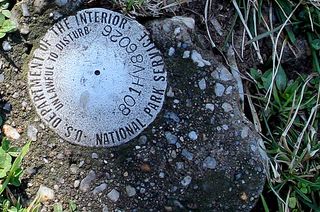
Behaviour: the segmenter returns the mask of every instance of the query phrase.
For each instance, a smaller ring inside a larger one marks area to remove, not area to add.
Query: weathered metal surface
[[[153,121],[163,105],[165,90],[167,84],[162,55],[150,39],[147,31],[137,22],[118,13],[100,8],[81,10],[74,16],[67,17],[54,25],[39,42],[39,46],[34,52],[29,64],[28,78],[30,94],[38,114],[46,124],[63,138],[72,143],[87,146],[116,146],[127,142],[135,137]]]

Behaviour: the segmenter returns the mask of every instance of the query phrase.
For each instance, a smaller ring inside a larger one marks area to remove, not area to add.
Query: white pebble
[[[2,46],[3,50],[5,51],[9,51],[13,48],[12,47],[8,41],[3,41]]]
[[[172,47],[170,47],[168,52],[168,56],[173,56],[175,52],[175,49]]]
[[[191,131],[190,133],[189,131],[188,137],[192,140],[194,141],[197,140],[198,136],[196,132],[195,131]]]
[[[192,181],[192,177],[191,176],[187,176],[185,177],[181,180],[181,184],[184,186],[188,186],[191,182]]]
[[[209,110],[214,111],[215,106],[214,108],[214,104],[210,103],[207,103],[205,106],[205,108]]]
[[[203,90],[207,89],[206,88],[206,82],[204,78],[200,80],[198,84],[200,89]]]
[[[200,54],[195,50],[193,50],[191,55],[191,59],[192,59],[194,63],[196,63],[198,67],[203,67],[207,65],[208,66],[209,66],[212,64],[208,61],[203,59],[201,55],[202,54]]]
[[[78,188],[80,184],[80,180],[75,180],[74,183],[74,188]]]
[[[133,187],[129,185],[127,186],[126,187],[126,191],[128,196],[131,197],[135,196],[136,194],[136,189]]]
[[[214,169],[216,166],[216,160],[213,158],[209,156],[207,157],[206,157],[203,163],[203,168],[212,169]]]
[[[223,94],[225,90],[225,88],[222,84],[218,83],[216,83],[215,88],[215,92],[216,96],[221,97]]]
[[[93,190],[93,194],[95,195],[102,192],[103,191],[107,188],[107,184],[106,183],[102,183],[102,184],[94,188],[96,189]]]
[[[98,159],[99,157],[97,153],[92,153],[92,157],[91,155],[92,159]]]
[[[190,51],[184,51],[183,56],[184,60],[185,59],[190,57]]]
[[[232,105],[228,103],[227,104],[226,102],[222,104],[222,108],[224,109],[224,112],[229,112],[233,110]]]
[[[116,202],[117,202],[120,196],[120,194],[117,190],[113,189],[107,194],[107,196],[111,201]]]

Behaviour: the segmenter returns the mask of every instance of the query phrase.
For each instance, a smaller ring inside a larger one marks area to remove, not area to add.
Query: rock
[[[42,171],[29,178],[30,182],[28,186],[37,186],[43,179],[51,185],[57,184],[59,193],[54,201],[65,203],[66,196],[77,201],[79,211],[164,211],[250,211],[258,199],[264,185],[265,177],[263,150],[260,146],[261,138],[244,116],[239,105],[237,87],[228,67],[223,64],[222,57],[206,48],[207,39],[202,34],[193,32],[194,25],[186,26],[183,21],[175,19],[156,20],[146,24],[154,42],[161,50],[168,74],[168,90],[167,95],[175,98],[167,98],[162,111],[150,127],[130,143],[113,148],[105,149],[96,148],[90,149],[65,142],[59,142],[59,138],[47,127],[41,131],[42,138],[37,147],[30,151],[26,163],[44,164],[46,168]],[[1,91],[10,95],[18,90],[20,99],[15,99],[14,106],[19,107],[23,101],[27,102],[27,108],[31,106],[24,90],[26,84],[22,81],[14,82],[8,75]],[[30,36],[23,36],[29,42],[44,31],[33,27],[38,22],[55,22],[51,19],[42,19],[48,17],[48,13],[59,11],[64,14],[68,13],[68,4],[58,8],[51,8],[42,15],[34,15],[34,11],[30,9],[32,20]],[[23,118],[28,111],[21,111],[17,108],[13,113],[13,118],[19,117],[19,126],[29,126]],[[205,65],[201,68],[190,58],[194,50],[200,55],[197,59]],[[94,6],[104,1],[86,1],[85,7]],[[176,139],[168,138],[168,132],[177,137],[176,146],[168,144]],[[191,141],[189,134],[192,130],[197,136],[196,141]],[[199,82],[205,79],[206,89],[201,91]],[[92,159],[92,152],[96,152],[99,157],[98,161]],[[170,47],[176,50],[171,58],[168,54]],[[152,61],[160,61],[160,57],[153,55]],[[13,50],[11,57],[21,59]],[[155,101],[150,101],[155,109],[159,109]],[[108,187],[99,194],[100,185],[104,189],[106,183]],[[145,45],[153,46],[153,42],[146,41]],[[49,139],[53,140],[56,146],[51,146]],[[53,176],[46,176],[47,168]],[[45,165],[42,158],[46,158],[49,163]],[[45,157],[47,153],[54,152],[51,156]],[[55,156],[63,152],[63,157]],[[82,167],[77,170],[76,165],[71,164],[76,164]],[[24,79],[23,74],[16,77]],[[139,104],[139,95],[135,99]],[[10,85],[7,91],[5,84]],[[95,171],[89,172],[88,167]],[[62,184],[61,178],[66,179]],[[19,89],[14,91],[12,87]]]
[[[41,13],[46,5],[47,5],[47,0],[34,0],[33,3],[34,8],[36,13]]]
[[[93,193],[95,195],[102,192],[103,191],[107,188],[107,184],[106,183],[102,183],[102,184],[94,188]]]
[[[214,104],[210,103],[207,103],[205,106],[205,108],[211,111],[214,111],[215,106],[214,108]]]
[[[168,56],[173,56],[175,52],[175,49],[172,47],[171,46],[168,52]]]
[[[41,185],[37,193],[38,198],[39,196],[39,201],[41,202],[45,202],[49,200],[53,200],[54,198],[54,191],[51,189],[45,186]]]
[[[91,155],[92,159],[98,159],[99,157],[97,153],[92,153],[92,157]]]
[[[198,67],[210,66],[211,64],[210,62],[202,58],[202,55],[195,50],[193,50],[191,54],[191,59],[192,59],[194,63],[196,63]]]
[[[178,139],[177,136],[174,135],[170,132],[165,132],[165,137],[169,144],[171,144],[175,145]]]
[[[13,48],[12,47],[8,41],[3,41],[2,43],[2,47],[4,51],[9,51]]]
[[[183,156],[187,159],[191,161],[192,159],[193,161],[193,154],[186,149],[183,149],[181,153],[182,155]]]
[[[198,84],[200,89],[203,90],[207,89],[206,88],[206,83],[205,79],[201,79]]]
[[[16,129],[9,125],[5,124],[3,127],[3,132],[6,137],[10,139],[16,140],[20,138],[20,134],[18,133],[17,129]]]
[[[187,186],[191,183],[192,179],[192,177],[190,176],[186,176],[181,180],[181,184],[186,187]]]
[[[174,97],[174,93],[171,86],[170,88],[169,86],[169,88],[166,95],[169,97]]]
[[[196,132],[194,131],[192,131],[188,133],[188,137],[193,141],[197,140],[198,136]]]
[[[216,167],[216,163],[217,163],[215,159],[209,156],[207,157],[206,157],[203,163],[203,168],[212,169],[214,169]]]
[[[0,76],[0,83],[4,82],[4,80],[5,78],[3,73],[1,73]]]
[[[75,180],[74,183],[74,188],[78,188],[80,185],[80,180]]]
[[[150,172],[151,170],[151,168],[149,164],[145,163],[143,163],[140,167],[141,171],[146,172]]]
[[[30,15],[29,11],[28,6],[26,3],[22,2],[21,5],[22,15],[25,17],[29,17]]]
[[[215,92],[216,96],[220,97],[223,96],[225,89],[225,88],[222,84],[218,83],[216,83],[215,88]]]
[[[96,179],[96,175],[94,171],[92,169],[87,176],[81,181],[79,189],[83,192],[86,192],[90,190],[90,186],[91,182],[95,180]]]
[[[233,110],[232,105],[226,102],[222,104],[222,107],[225,113],[226,112],[227,113]]]
[[[27,130],[27,134],[28,138],[32,141],[36,141],[37,139],[38,130],[35,126],[35,125],[32,124],[28,126]]]
[[[75,164],[71,164],[70,167],[70,172],[73,174],[78,174],[79,170],[79,167]]]
[[[128,196],[131,197],[135,196],[136,194],[136,189],[133,187],[129,185],[127,186],[126,187],[126,191]]]
[[[117,190],[113,189],[107,194],[107,196],[111,201],[116,202],[117,202],[120,196],[120,194]]]
[[[167,104],[165,110],[165,124],[156,127],[165,131],[184,133],[188,135],[189,140],[180,139],[182,150],[175,160],[176,172],[168,172],[165,168],[166,177],[161,179],[165,185],[172,185],[170,191],[175,195],[179,196],[179,204],[174,204],[175,200],[171,204],[167,201],[162,201],[158,205],[167,206],[173,211],[195,207],[200,211],[249,211],[254,205],[263,188],[265,178],[264,165],[266,160],[259,143],[261,139],[258,133],[253,131],[239,106],[239,92],[232,88],[237,88],[237,83],[230,71],[220,60],[218,55],[203,48],[207,42],[206,38],[198,34],[178,19],[155,20],[146,24],[156,44],[163,52],[167,52],[170,47],[175,46],[176,58],[166,57],[165,61],[170,79],[168,87],[175,87],[174,97],[186,103],[187,108],[178,107],[174,104]],[[184,187],[190,186],[191,182],[196,182],[196,191],[180,192],[177,186],[172,184],[172,179],[180,179],[179,183]],[[246,179],[238,185],[229,175],[238,172],[244,173],[241,179]],[[156,166],[165,167],[171,163],[169,159],[164,162],[152,163]],[[244,191],[248,197],[244,202],[240,195]],[[208,116],[208,112],[203,113],[204,109],[211,111],[217,111]],[[213,91],[213,95],[206,92],[199,92],[199,90]],[[199,87],[193,87],[195,78]],[[187,142],[196,138],[197,142]],[[149,198],[150,202],[154,202],[154,198]],[[163,154],[159,153],[160,161]],[[167,151],[166,155],[172,154]],[[198,106],[205,105],[205,108]],[[189,135],[191,131],[195,132]]]
[[[145,145],[147,142],[147,137],[144,135],[143,135],[139,137],[139,144]]]
[[[166,112],[164,116],[164,117],[170,121],[172,121],[178,123],[180,122],[180,119],[177,114],[176,114],[172,112]]]
[[[30,29],[28,24],[23,23],[20,28],[19,31],[20,29],[20,33],[26,35],[30,33]]]
[[[194,29],[195,25],[195,20],[193,18],[180,16],[176,16],[172,18],[172,21],[176,22],[175,21],[181,22],[186,25],[189,29]]]
[[[183,56],[184,60],[185,59],[190,57],[190,51],[184,51]]]

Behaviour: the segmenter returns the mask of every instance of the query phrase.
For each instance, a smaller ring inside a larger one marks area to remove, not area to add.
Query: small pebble
[[[227,113],[233,110],[232,106],[231,105],[231,104],[225,102],[225,103],[222,104],[222,107],[225,113],[226,112]]]
[[[32,124],[28,126],[27,133],[28,138],[32,141],[36,141],[37,139],[38,129]]]
[[[174,97],[174,93],[171,86],[170,88],[169,86],[168,92],[165,94],[169,97]]]
[[[203,90],[207,89],[206,88],[206,83],[205,79],[201,79],[198,84],[200,89]]]
[[[244,127],[241,131],[241,138],[243,138],[243,139],[247,137],[248,137],[249,132],[249,128],[248,127]]]
[[[176,113],[172,112],[166,112],[164,115],[165,118],[171,121],[178,123],[180,122],[180,119]]]
[[[79,171],[79,167],[75,164],[71,164],[70,167],[70,172],[73,174],[77,174]]]
[[[120,196],[120,194],[117,190],[113,189],[107,194],[107,196],[111,201],[116,202],[117,202]]]
[[[200,54],[195,50],[193,50],[191,54],[191,59],[192,59],[194,63],[196,63],[198,67],[210,66],[212,64],[208,61],[203,59],[201,55],[202,54]]]
[[[191,183],[192,179],[192,177],[190,176],[186,176],[181,180],[181,184],[186,187],[187,186]]]
[[[140,168],[143,172],[150,172],[151,170],[151,168],[149,164],[145,163],[141,165]]]
[[[172,47],[170,47],[168,52],[168,56],[170,56],[170,57],[174,55],[175,51],[176,50]]]
[[[21,2],[21,6],[22,14],[24,17],[29,17],[30,15],[29,8],[28,10],[28,5],[27,4],[23,2],[22,4]]]
[[[78,188],[80,184],[80,180],[75,180],[74,183],[74,188]]]
[[[211,103],[207,103],[205,106],[205,108],[209,110],[214,111],[215,106],[213,106],[215,105]]]
[[[4,82],[5,78],[4,74],[2,72],[0,75],[0,83]]]
[[[80,190],[84,192],[86,192],[90,189],[90,185],[92,181],[96,179],[96,175],[94,171],[92,169],[87,176],[81,181],[80,186]]]
[[[3,131],[4,135],[10,139],[16,140],[20,138],[20,134],[18,133],[17,129],[12,127],[13,126],[7,125],[5,124],[3,127]]]
[[[193,141],[197,140],[198,136],[196,132],[195,131],[191,131],[190,133],[189,131],[188,137]]]
[[[102,184],[94,188],[93,193],[95,195],[102,192],[103,191],[107,188],[107,184],[106,183],[102,183]]]
[[[24,23],[21,25],[20,32],[20,33],[25,35],[29,34],[30,30],[29,25]]]
[[[3,50],[5,51],[9,51],[13,48],[12,47],[8,41],[3,41],[2,46]]]
[[[183,56],[184,60],[185,59],[190,57],[190,51],[184,51]]]
[[[54,191],[51,189],[45,186],[41,185],[40,186],[40,187],[37,193],[38,200],[41,202],[45,202],[49,200],[53,200],[54,198]]]
[[[92,153],[92,157],[91,155],[92,159],[98,159],[99,158],[97,153]]]
[[[126,187],[126,191],[128,196],[131,197],[135,196],[136,194],[136,189],[133,187],[129,185],[127,186]]]
[[[165,132],[165,137],[169,144],[174,144],[172,145],[176,144],[177,140],[178,139],[176,135],[174,135],[170,132]]]
[[[139,144],[144,145],[147,143],[147,136],[143,135],[139,137]]]
[[[184,163],[182,162],[176,162],[176,169],[178,170],[182,170],[184,167]]]
[[[218,83],[216,83],[215,88],[215,92],[216,96],[220,97],[224,94],[225,88],[222,84]]]
[[[212,169],[214,169],[216,166],[216,160],[213,158],[209,156],[207,157],[206,157],[203,163],[203,168]]]
[[[159,178],[164,178],[165,175],[164,172],[160,172],[159,174]]]
[[[192,153],[185,149],[183,149],[181,153],[182,155],[183,156],[187,159],[191,161],[192,159],[193,161],[193,154]]]

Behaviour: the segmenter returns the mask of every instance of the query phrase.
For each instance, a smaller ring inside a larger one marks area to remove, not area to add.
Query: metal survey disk
[[[151,40],[145,28],[136,21],[116,12],[100,8],[80,10],[76,15],[65,18],[51,27],[39,42],[38,48],[34,52],[29,63],[28,78],[30,96],[38,114],[46,124],[63,138],[72,143],[87,146],[116,146],[127,142],[135,137],[155,119],[163,104],[167,82],[167,78],[162,55]]]

